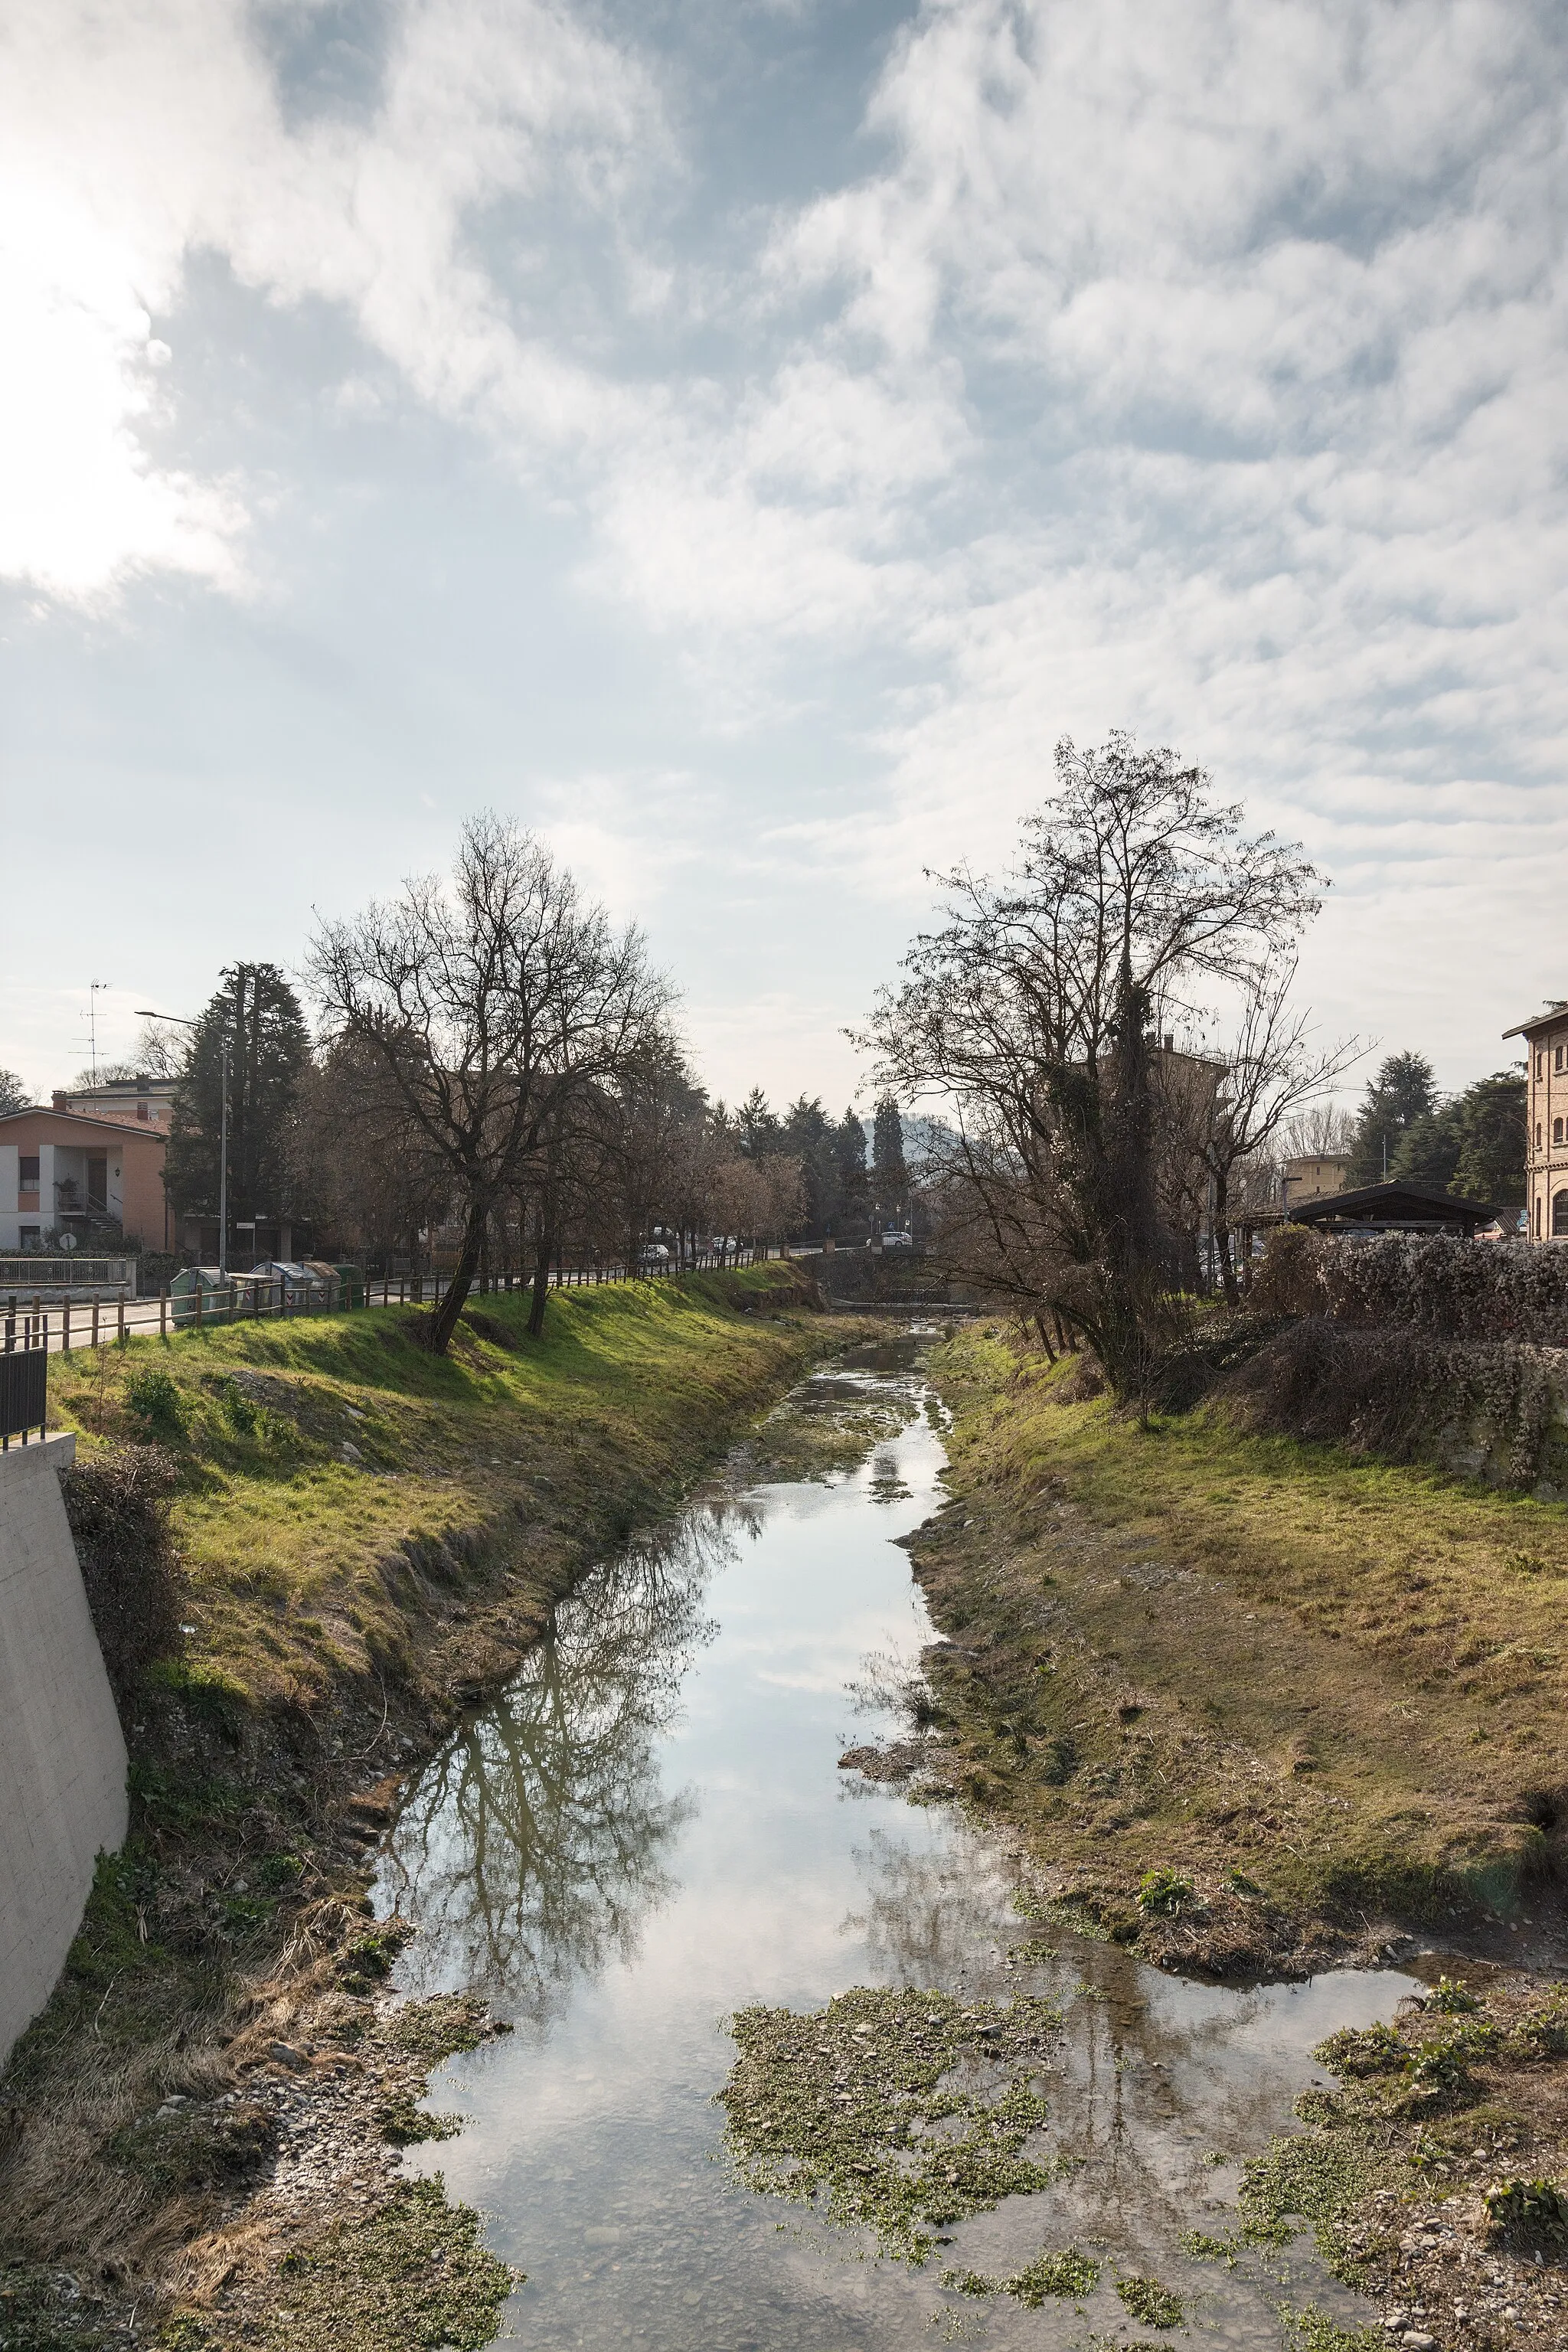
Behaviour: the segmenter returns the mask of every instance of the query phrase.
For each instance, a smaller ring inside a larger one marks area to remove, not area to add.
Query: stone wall
[[[127,1823],[125,1747],[65,1513],[58,1474],[74,1457],[75,1439],[68,1434],[0,1452],[0,2063],[48,1998],[80,1921],[99,1853],[119,1849]]]

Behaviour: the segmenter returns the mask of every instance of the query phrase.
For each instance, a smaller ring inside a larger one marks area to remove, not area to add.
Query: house
[[[79,1244],[108,1224],[151,1252],[168,1248],[169,1218],[163,1178],[167,1137],[151,1119],[146,1124],[58,1109],[28,1108],[0,1117],[0,1255],[52,1248],[61,1232],[74,1233]]]
[[[82,1116],[106,1118],[155,1127],[162,1132],[167,1133],[177,1081],[172,1078],[139,1075],[125,1082],[107,1082],[90,1088],[73,1090],[56,1089],[52,1095],[52,1108]]]
[[[1281,1207],[1288,1212],[1310,1202],[1342,1194],[1350,1163],[1350,1154],[1325,1153],[1288,1158],[1280,1172]]]
[[[1568,1001],[1554,1000],[1539,1015],[1505,1033],[1506,1038],[1523,1037],[1528,1049],[1526,1192],[1529,1238],[1532,1241],[1568,1240]]]

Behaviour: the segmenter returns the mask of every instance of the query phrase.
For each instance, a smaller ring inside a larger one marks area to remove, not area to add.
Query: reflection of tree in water
[[[994,1861],[962,1835],[934,1851],[917,1851],[883,1831],[873,1830],[857,1859],[867,1884],[867,1908],[846,1924],[861,1934],[880,1979],[889,1983],[950,1989],[996,1937],[1000,1923],[1008,1917],[1006,1890]]]
[[[689,1511],[671,1530],[634,1546],[588,1576],[506,1693],[488,1711],[460,1729],[415,1787],[389,1843],[381,1890],[421,1931],[404,1970],[411,1991],[465,1987],[504,1996],[521,2016],[541,2026],[560,2009],[573,1979],[634,1953],[644,1916],[673,1890],[663,1856],[695,1804],[689,1792],[667,1797],[658,1780],[655,1743],[672,1720],[691,1653],[717,1631],[701,1611],[707,1579],[736,1555],[747,1514],[730,1506]]]

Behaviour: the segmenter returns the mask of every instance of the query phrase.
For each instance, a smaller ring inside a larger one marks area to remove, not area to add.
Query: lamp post
[[[226,1035],[220,1042],[221,1067],[220,1200],[219,1227],[219,1274],[226,1281],[228,1267],[227,1174],[230,1045]],[[136,1017],[164,1021],[173,1024],[196,1028],[200,1023],[192,1018],[162,1014],[146,1008],[133,1008]]]

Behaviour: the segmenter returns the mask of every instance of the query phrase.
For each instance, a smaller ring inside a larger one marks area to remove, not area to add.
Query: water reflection
[[[462,1726],[414,1788],[389,1841],[380,1874],[378,1909],[407,1908],[422,1930],[402,1972],[405,1989],[419,1994],[468,1987],[504,2000],[519,2021],[542,2031],[578,1978],[634,1956],[645,1916],[674,1891],[668,1853],[697,1802],[691,1790],[665,1791],[657,1750],[674,1717],[692,1659],[718,1631],[702,1609],[705,1587],[759,1524],[755,1509],[731,1503],[699,1511],[595,1570],[558,1613],[549,1633],[500,1699]]]

